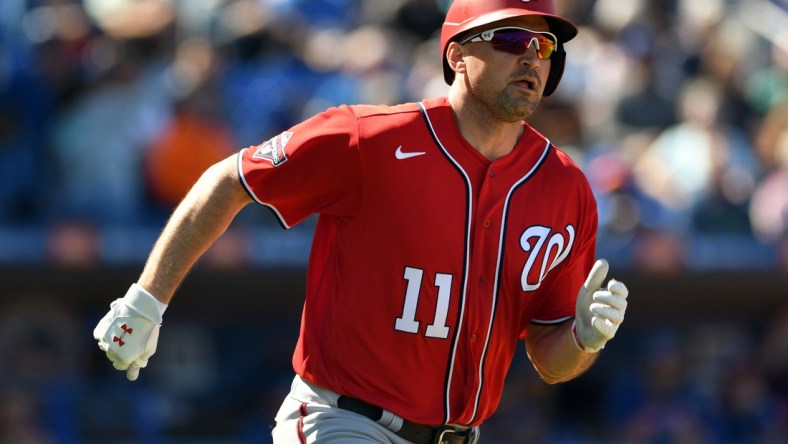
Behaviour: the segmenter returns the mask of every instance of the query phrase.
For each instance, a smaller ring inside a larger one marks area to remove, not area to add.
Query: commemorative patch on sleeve
[[[285,150],[285,146],[293,135],[291,132],[282,132],[282,133],[272,138],[266,142],[256,147],[256,150],[252,157],[268,161],[275,167],[277,167],[288,160]]]

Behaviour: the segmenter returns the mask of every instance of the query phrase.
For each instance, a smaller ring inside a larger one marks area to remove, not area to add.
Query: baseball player
[[[609,267],[604,260],[595,261],[597,206],[585,176],[570,158],[524,121],[543,97],[556,91],[566,62],[563,44],[577,35],[576,25],[556,15],[552,0],[454,0],[440,33],[444,71],[449,96],[395,106],[355,105],[328,109],[257,146],[249,147],[208,169],[174,212],[153,249],[139,279],[99,323],[93,334],[115,367],[134,380],[155,351],[163,312],[190,268],[225,230],[241,208],[254,201],[271,209],[285,229],[315,213],[319,216],[308,265],[306,295],[300,334],[292,362],[296,374],[291,391],[278,412],[273,433],[275,443],[471,443],[479,441],[479,426],[495,411],[504,388],[504,378],[521,339],[532,363],[545,382],[556,383],[575,378],[589,367],[623,320],[628,292],[623,283],[611,280],[603,287]]]

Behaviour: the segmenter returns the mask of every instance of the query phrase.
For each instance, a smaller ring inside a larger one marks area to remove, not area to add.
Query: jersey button
[[[495,176],[495,174],[494,169],[490,168],[489,171],[489,176],[491,177]]]
[[[492,224],[490,220],[489,219],[485,219],[483,223],[484,228],[490,228]]]
[[[484,278],[480,277],[478,280],[478,286],[480,287],[484,285]]]
[[[473,333],[470,338],[471,342],[475,342],[477,338],[477,337],[476,333]]]

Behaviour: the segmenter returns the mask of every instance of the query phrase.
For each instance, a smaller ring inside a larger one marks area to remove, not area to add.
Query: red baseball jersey
[[[529,323],[557,324],[574,317],[576,296],[594,260],[597,224],[596,203],[584,174],[572,160],[524,122],[524,135],[513,152],[491,163],[461,137],[446,98],[394,106],[343,106],[325,111],[258,146],[244,149],[238,159],[243,184],[256,201],[271,208],[286,228],[317,212],[319,216],[308,265],[306,295],[300,335],[293,359],[294,370],[309,382],[381,407],[419,424],[479,424],[493,413],[499,403],[506,372]]]

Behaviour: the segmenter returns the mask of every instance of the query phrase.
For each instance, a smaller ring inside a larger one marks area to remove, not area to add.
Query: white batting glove
[[[126,371],[127,378],[131,381],[137,380],[140,369],[146,367],[149,358],[154,354],[156,350],[162,316],[156,300],[153,296],[140,286],[135,283],[130,287],[125,296],[112,302],[110,310],[99,322],[95,328],[93,333],[100,349],[106,352],[107,356],[117,370]]]
[[[613,338],[624,318],[627,305],[628,290],[623,283],[612,279],[608,282],[607,291],[601,288],[607,275],[609,268],[608,262],[601,258],[595,263],[578,295],[576,303],[576,314],[573,324],[573,335],[576,345],[585,352],[594,353],[604,348],[606,342]]]

